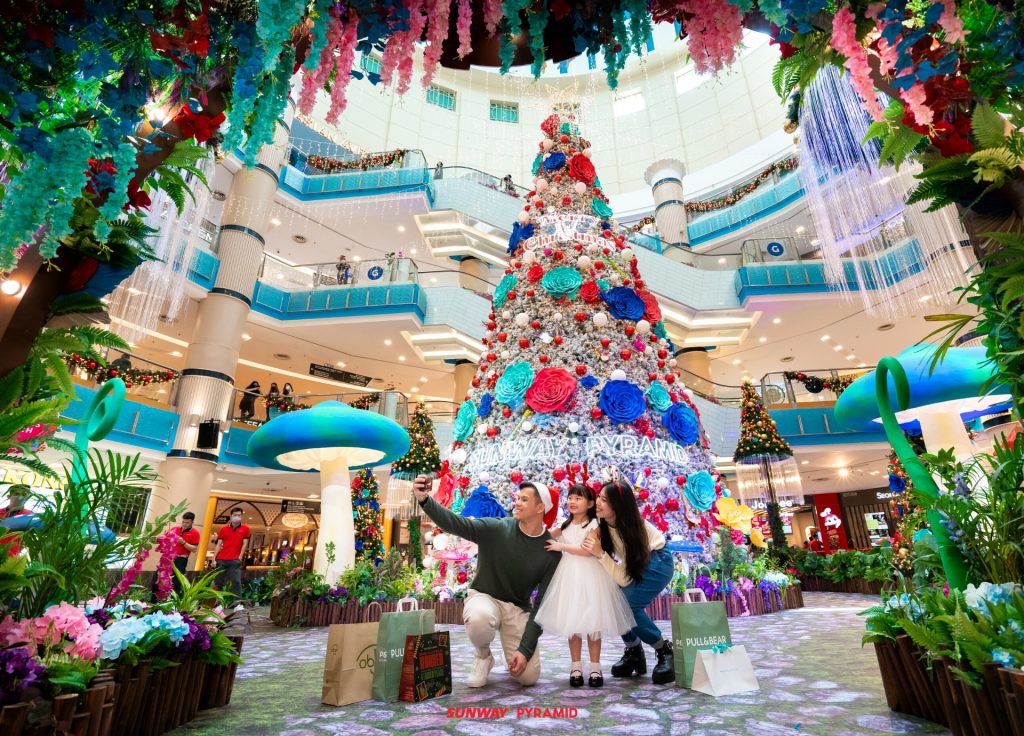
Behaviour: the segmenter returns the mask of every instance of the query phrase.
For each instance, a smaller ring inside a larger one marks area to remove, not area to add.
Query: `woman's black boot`
[[[626,647],[622,656],[611,668],[611,673],[613,677],[630,677],[634,675],[644,675],[647,670],[646,660],[640,642],[635,645]]]
[[[671,642],[666,641],[661,648],[656,650],[657,659],[657,663],[652,672],[652,680],[654,684],[663,684],[675,682],[674,656]]]

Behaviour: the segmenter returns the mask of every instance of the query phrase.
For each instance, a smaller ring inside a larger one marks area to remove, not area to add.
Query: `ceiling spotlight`
[[[718,263],[721,264],[725,264],[726,262],[726,258],[722,257],[718,259]]]
[[[919,302],[923,303],[928,301],[933,297],[929,294],[923,295],[925,296],[920,297]]]
[[[867,367],[867,364],[862,362],[857,365],[858,368],[863,368]]]
[[[811,245],[817,245],[820,243],[820,239],[815,238],[815,239],[810,240],[809,243]]]
[[[843,350],[843,346],[841,345],[837,345],[833,347],[833,350],[836,352]]]
[[[802,465],[806,465],[810,463],[809,462],[808,460],[805,460],[801,461],[801,463]]]
[[[218,190],[214,190],[211,194],[212,198],[217,201],[224,201],[226,198],[226,194],[222,191]]]
[[[413,393],[415,393],[419,391],[419,388],[416,386],[414,386],[409,390]]]
[[[820,339],[822,342],[826,342],[830,340],[830,336],[826,334],[827,335],[823,335]]]
[[[336,363],[337,367],[344,368],[346,365],[346,363],[342,361],[337,361]]]
[[[300,244],[303,244],[307,242],[307,238],[302,235],[296,234],[292,236],[293,241]]]
[[[407,358],[403,355],[398,356],[398,358],[399,361],[405,361],[406,359]]]
[[[170,355],[174,357],[182,357],[182,353],[178,350],[170,351]]]
[[[806,227],[804,226],[800,226],[796,228],[796,232],[797,234],[801,234],[805,232],[806,231]]]
[[[430,279],[430,283],[435,284],[437,283],[437,279],[435,277],[431,277]]]
[[[732,365],[739,365],[741,362],[741,360],[739,359],[735,359],[732,361]]]
[[[759,340],[759,342],[763,343],[767,341],[767,337],[760,337]]]
[[[355,255],[354,257],[353,255],[353,260],[357,262],[361,261],[361,256],[357,255]]]
[[[846,356],[847,361],[848,360],[852,360],[851,361],[855,359],[855,355],[854,354],[850,354]]]
[[[319,496],[319,494],[308,494],[307,497],[311,499],[320,497]]]
[[[384,342],[385,345],[388,346],[392,345],[392,341],[389,339],[385,339]]]
[[[773,324],[780,324],[782,320],[780,320],[782,319],[777,317],[773,319]]]
[[[410,254],[414,256],[417,255],[417,249],[414,248],[410,250]]]
[[[281,220],[276,217],[272,217],[270,221],[272,225],[276,227],[277,226],[281,225]]]
[[[847,468],[843,467],[838,470],[838,473],[839,477],[844,478],[848,477],[850,474],[850,470]]]
[[[401,225],[400,224],[397,228],[398,232],[405,232],[406,229],[405,226]]]
[[[244,341],[248,341],[252,339],[251,335],[247,334],[248,333],[243,333],[240,338]]]
[[[0,282],[0,293],[2,293],[6,296],[14,297],[20,295],[24,289],[23,285],[18,281],[12,278],[8,278]]]
[[[420,377],[419,381],[423,383],[427,382],[429,378],[425,377]]]
[[[784,357],[780,359],[780,362],[787,363],[792,362],[795,358],[795,356],[790,355]]]

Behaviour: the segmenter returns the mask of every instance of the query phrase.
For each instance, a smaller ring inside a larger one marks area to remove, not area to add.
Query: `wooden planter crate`
[[[885,581],[869,581],[859,578],[836,583],[831,581],[826,578],[812,575],[801,576],[801,586],[805,592],[822,592],[855,593],[879,595],[885,585]]]
[[[29,705],[25,703],[0,708],[0,733],[4,736],[49,736],[53,734],[73,734],[77,736],[157,736],[177,728],[194,719],[199,710],[220,707],[229,702],[238,665],[215,666],[195,660],[190,653],[178,660],[177,665],[153,672],[149,661],[144,661],[135,666],[123,665],[99,673],[84,693],[59,696],[54,699],[50,718],[37,725],[28,725]],[[241,651],[242,637],[230,637],[237,651]]]
[[[901,636],[894,642],[875,642],[875,648],[888,706],[893,710],[922,718],[948,727],[954,736],[1024,736],[1024,671],[1004,668],[992,663],[987,664],[982,674],[983,686],[977,690],[956,677],[952,668],[958,664],[949,657],[936,658],[929,669],[925,655],[907,636]]]
[[[307,602],[292,598],[274,597],[271,603],[270,618],[276,625],[286,627],[316,627],[342,623],[358,623],[363,621],[368,609],[351,600],[343,604],[333,603]],[[746,594],[750,615],[759,615],[785,609],[800,608],[804,606],[800,585],[786,587],[782,592],[782,609],[778,609],[778,603],[773,593],[770,606],[766,608],[762,592],[756,589]],[[419,601],[420,609],[435,610],[436,623],[458,625],[463,623],[463,599],[448,601]],[[680,596],[662,595],[647,607],[647,612],[654,620],[670,620],[671,604],[683,601]],[[744,612],[742,604],[731,596],[724,600],[728,616],[741,616]],[[395,611],[395,602],[380,602],[382,612]]]

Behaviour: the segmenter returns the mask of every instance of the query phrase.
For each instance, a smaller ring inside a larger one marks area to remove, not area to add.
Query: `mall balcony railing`
[[[413,259],[398,257],[386,259],[347,261],[347,269],[339,268],[339,261],[307,264],[290,264],[265,252],[258,279],[268,285],[283,291],[310,291],[314,290],[387,285],[392,284],[418,283],[417,264]]]
[[[145,358],[134,353],[111,348],[106,351],[107,370],[117,370],[120,378],[130,385],[127,398],[140,403],[164,407],[172,406],[176,396],[178,371],[164,364]],[[71,366],[71,374],[76,383],[97,391],[101,385],[85,368]],[[166,374],[173,374],[174,378],[168,379]]]
[[[509,184],[502,178],[475,168],[463,166],[445,166],[440,169],[440,176],[437,167],[431,169],[433,180],[456,179],[470,181],[497,192],[518,199],[524,199],[531,189],[513,183]]]
[[[345,195],[349,193],[400,189],[421,190],[429,186],[431,179],[430,171],[426,166],[422,151],[410,150],[404,155],[401,165],[330,173],[324,172],[308,166],[301,152],[292,151],[302,169],[291,163],[283,167],[279,181],[281,187],[303,199],[319,199]]]
[[[274,376],[270,376],[265,384],[261,382],[262,394],[256,395],[236,386],[233,390],[230,420],[242,424],[257,427],[281,414],[314,406],[324,401],[336,401],[356,406],[392,419],[404,427],[408,426],[410,408],[408,395],[394,390],[377,391],[373,390],[315,394],[296,394],[271,398],[266,393]],[[277,380],[278,386],[283,387],[287,380]],[[251,398],[251,414],[248,405]]]
[[[844,388],[853,380],[871,371],[873,367],[849,368],[836,368],[786,371],[768,373],[760,379],[760,391],[767,409],[795,408],[809,406],[833,406]],[[790,378],[786,374],[801,374],[805,379]]]

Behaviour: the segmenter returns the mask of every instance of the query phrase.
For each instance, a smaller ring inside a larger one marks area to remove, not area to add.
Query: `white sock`
[[[570,676],[573,671],[580,671],[582,675],[582,661],[571,662],[570,672]]]
[[[484,649],[478,648],[476,650],[476,655],[478,658],[485,659],[491,657],[491,651],[489,647]]]
[[[602,674],[601,670],[601,666],[599,662],[593,662],[593,661],[589,663],[589,674]]]

